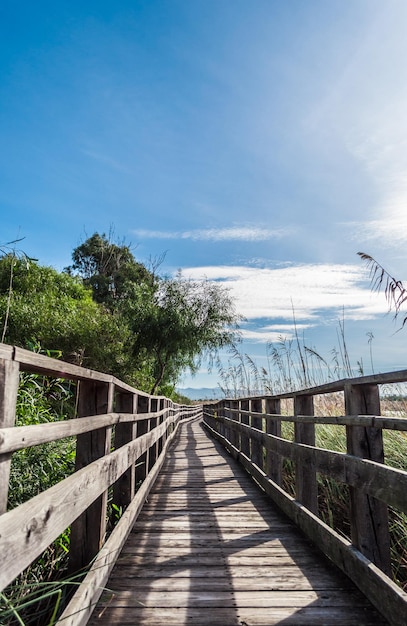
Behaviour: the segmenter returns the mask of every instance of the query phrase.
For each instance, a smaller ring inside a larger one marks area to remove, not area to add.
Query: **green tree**
[[[171,394],[182,372],[187,369],[195,372],[204,356],[211,358],[217,350],[234,342],[237,338],[237,323],[239,319],[228,292],[220,286],[208,281],[186,281],[179,275],[175,278],[160,277],[135,260],[130,247],[122,243],[114,243],[103,234],[95,233],[72,252],[73,265],[66,269],[71,274],[79,275],[85,284],[91,287],[96,301],[104,305],[111,313],[119,316],[130,332],[129,353],[133,359],[132,382],[139,388],[152,393],[160,392]]]
[[[116,307],[117,303],[127,298],[132,285],[146,282],[150,284],[153,280],[153,276],[144,265],[136,261],[130,247],[124,243],[115,243],[104,234],[95,233],[74,250],[72,256],[73,264],[64,270],[69,274],[80,276],[86,286],[91,287],[94,299],[97,303],[102,303],[112,309]]]
[[[49,267],[45,267],[33,262],[27,263],[11,254],[6,254],[0,261],[0,316],[4,337],[7,343],[27,348],[39,345],[48,350],[59,350],[65,360],[89,367],[118,374],[123,373],[126,369],[125,346],[129,339],[127,326],[120,317],[109,314],[100,307],[92,298],[92,291],[85,287],[80,280]],[[10,292],[10,275],[12,275],[12,289]]]
[[[195,374],[204,357],[211,359],[219,349],[234,344],[238,338],[238,322],[240,318],[235,312],[234,306],[228,291],[220,286],[208,281],[194,281],[186,280],[179,274],[175,279],[164,278],[158,284],[148,295],[144,289],[144,297],[135,299],[129,303],[127,314],[134,337],[134,355],[150,356],[149,365],[151,384],[150,393],[154,393],[161,387],[176,384],[182,372],[187,369]]]

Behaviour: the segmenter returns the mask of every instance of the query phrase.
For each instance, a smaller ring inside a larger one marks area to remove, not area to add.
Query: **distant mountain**
[[[219,399],[223,397],[222,391],[218,388],[177,388],[177,392],[193,400],[210,400]]]

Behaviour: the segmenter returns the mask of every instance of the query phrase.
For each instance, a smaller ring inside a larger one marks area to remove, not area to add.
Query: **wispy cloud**
[[[398,211],[387,212],[387,217],[381,219],[377,219],[364,222],[351,222],[347,224],[352,233],[352,238],[359,242],[379,241],[382,246],[388,247],[399,246],[407,242],[407,214],[405,214],[407,207],[407,194],[399,196],[398,203],[403,205],[402,209]]]
[[[285,324],[286,334],[292,332],[292,328],[287,328],[287,324],[292,324],[294,311],[297,321],[303,324],[317,324],[327,318],[338,319],[344,309],[347,320],[366,320],[388,312],[385,297],[371,293],[367,272],[362,266],[314,264],[312,265],[300,265],[274,269],[237,266],[212,266],[183,269],[184,276],[196,279],[208,278],[228,287],[237,309],[248,320],[267,320],[269,325],[259,330],[262,336],[281,335],[279,323]],[[261,338],[257,333],[257,341]],[[245,330],[246,334],[253,331]]]
[[[241,335],[244,340],[248,340],[255,343],[261,343],[278,342],[281,338],[290,340],[294,338],[296,331],[300,333],[305,330],[315,325],[313,324],[297,324],[295,327],[294,324],[277,324],[273,325],[268,325],[257,328],[241,328]]]
[[[129,168],[123,165],[122,163],[103,153],[96,151],[84,149],[82,153],[88,157],[99,162],[108,167],[115,170],[127,173],[131,173],[130,172]]]
[[[216,242],[223,241],[266,241],[272,239],[278,239],[288,235],[288,229],[278,229],[274,230],[265,228],[245,226],[245,227],[212,228],[210,229],[197,229],[186,231],[168,231],[146,230],[138,229],[131,232],[142,239],[191,240],[199,240]]]
[[[407,3],[402,0],[393,0],[390,7],[380,2],[371,12],[357,46],[326,98],[320,106],[314,118],[322,128],[329,127],[332,133],[337,133],[347,152],[355,161],[356,168],[361,164],[365,175],[365,184],[371,194],[371,205],[362,218],[347,224],[352,236],[360,242],[373,241],[381,247],[398,246],[407,243],[407,124],[406,120],[407,90],[405,81],[400,79],[399,59],[405,58],[407,51],[407,40],[405,36],[405,22],[407,18]],[[355,206],[356,215],[359,209]]]

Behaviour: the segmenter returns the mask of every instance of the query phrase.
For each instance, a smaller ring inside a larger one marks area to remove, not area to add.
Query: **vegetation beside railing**
[[[167,448],[175,433],[180,420],[201,414],[201,407],[176,404],[165,397],[148,395],[133,388],[113,377],[21,349],[0,344],[0,483],[2,487],[0,502],[0,624],[57,624],[60,619],[65,626],[86,623],[161,466]],[[37,385],[42,388],[23,426],[16,418],[22,410],[18,403],[30,403],[30,389]],[[61,416],[49,409],[53,404],[61,409]],[[53,402],[42,402],[44,392]]]
[[[342,380],[312,388],[271,396],[242,397],[224,400],[204,406],[204,419],[207,427],[245,468],[280,507],[358,586],[391,623],[400,626],[406,622],[407,594],[394,581],[404,584],[407,547],[406,528],[403,524],[407,511],[407,470],[400,467],[400,454],[390,457],[391,447],[397,450],[397,440],[407,449],[407,416],[381,416],[381,405],[387,402],[380,397],[379,388],[392,383],[404,383],[407,379],[407,371]],[[340,510],[331,504],[340,495]],[[391,534],[393,538],[393,563],[391,559]],[[336,408],[326,411],[329,402]],[[334,446],[332,434],[335,430],[336,434]]]

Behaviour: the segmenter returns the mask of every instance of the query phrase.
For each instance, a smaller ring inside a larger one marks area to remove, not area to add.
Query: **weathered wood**
[[[70,537],[70,551],[69,572],[76,572],[88,565],[102,547],[106,530],[107,516],[107,491],[104,491],[92,504],[72,525]],[[87,381],[80,381],[79,386],[78,417],[112,412],[114,399],[114,388],[112,383],[106,384]],[[112,429],[108,427],[85,433],[77,437],[75,472],[87,466],[95,460],[108,454],[110,450]]]
[[[262,413],[262,398],[254,398],[250,400],[250,410],[253,411],[251,418],[251,426],[256,429],[263,430],[263,418],[258,415]],[[264,462],[263,447],[261,443],[257,443],[257,445],[252,442],[252,450],[251,455],[252,461],[262,469],[264,466]]]
[[[13,360],[14,351],[14,347],[6,344],[0,343],[0,359],[11,360]]]
[[[170,423],[178,418],[171,417],[154,431],[149,432],[106,456],[102,457],[18,507],[0,516],[0,591],[39,555],[80,515],[84,512],[147,450],[156,442]]]
[[[318,513],[318,495],[316,471],[314,464],[301,463],[295,462],[295,480],[296,496],[297,500],[303,504],[311,511],[316,514]],[[306,423],[295,422],[294,429],[295,442],[311,446],[315,446],[315,425]],[[294,396],[294,412],[296,416],[305,415],[313,415],[314,411],[313,400],[313,396],[301,396]]]
[[[133,463],[113,486],[113,502],[121,511],[127,508],[135,494],[135,464]],[[116,425],[114,433],[114,443],[115,449],[119,448],[136,438],[137,434],[137,422],[124,422]],[[116,394],[116,410],[119,412],[127,412],[132,415],[137,412],[138,398],[137,394],[121,393]]]
[[[164,624],[190,624],[233,626],[240,624],[331,624],[361,626],[387,623],[344,577],[331,567],[289,522],[267,500],[261,490],[202,433],[199,423],[180,424],[177,447],[172,448],[150,495],[106,584],[109,590],[103,595],[90,620],[89,625],[136,624],[140,626]]]
[[[7,453],[32,446],[35,446],[52,441],[56,441],[68,437],[78,435],[102,428],[119,424],[129,424],[138,422],[159,415],[163,415],[164,411],[157,414],[147,414],[139,417],[137,414],[116,413],[102,414],[86,418],[86,417],[36,425],[0,429],[0,454]]]
[[[372,427],[393,430],[407,431],[407,418],[399,417],[385,417],[373,415],[355,415],[333,416],[301,416],[266,413],[261,415],[266,421],[270,420],[283,422],[320,424],[323,425],[329,424],[336,425],[359,425],[365,427]],[[266,402],[269,400],[273,402],[281,402],[278,398],[266,398]],[[235,408],[230,408],[231,413],[236,415],[238,412]],[[254,412],[246,411],[247,414],[253,415]]]
[[[154,446],[152,446],[149,452],[149,456],[148,471],[152,468],[155,463],[157,456],[157,447],[158,443]],[[156,398],[149,398],[149,412],[152,413],[156,412],[158,407]],[[149,430],[153,430],[157,424],[157,418],[151,418],[149,421]]]
[[[166,433],[159,440],[157,443],[157,457],[159,457],[165,443]],[[159,414],[163,410],[165,406],[165,402],[164,398],[158,400],[158,404]],[[164,420],[164,417],[165,416],[161,415],[157,418],[157,422],[160,426]]]
[[[163,464],[167,451],[176,433],[176,428],[168,438],[154,467],[123,514],[114,530],[95,560],[81,585],[60,617],[56,625],[67,626],[85,626],[106,584],[111,571],[151,489]],[[168,418],[168,424],[178,424],[178,419]]]
[[[391,576],[390,544],[388,510],[386,504],[371,497],[359,489],[352,487],[350,491],[351,519],[351,533],[352,543],[368,558],[387,574]],[[346,430],[347,438],[347,450],[349,454],[372,460],[380,463],[384,463],[384,456],[382,430],[375,428],[364,428],[357,426],[347,426]],[[345,385],[345,406],[347,413],[367,414],[380,415],[380,404],[379,391],[377,385],[349,385]]]
[[[149,450],[145,450],[147,451],[138,459],[136,470],[136,485],[141,484],[145,479],[148,473],[149,459]],[[138,401],[137,410],[138,414],[144,414],[149,412],[149,401],[147,397],[138,395]],[[137,427],[137,432],[139,437],[143,435],[148,432],[149,428],[149,420],[146,415],[146,419],[140,422]]]
[[[9,360],[0,359],[0,428],[10,428],[14,426],[16,414],[16,407],[19,379],[19,364]],[[0,515],[7,510],[9,481],[11,458],[11,454],[2,454],[0,449]]]
[[[354,385],[374,384],[373,385],[381,384],[385,385],[395,383],[407,382],[407,369],[392,372],[376,374],[372,375],[341,379],[336,381],[301,390],[296,390],[294,395],[313,395],[326,394],[344,390],[345,385],[349,384]],[[284,392],[286,393],[272,395],[274,399],[288,399],[293,397],[294,393],[292,392]],[[243,398],[237,398],[240,400]]]
[[[109,383],[113,381],[113,376],[99,372],[75,365],[37,353],[17,347],[15,347],[14,352],[13,359],[20,363],[20,367],[21,371],[25,371],[34,372],[46,375],[73,380],[84,380],[105,383]]]
[[[250,425],[249,400],[239,400],[239,407],[242,411],[239,416],[239,422],[246,425]],[[241,449],[242,453],[250,457],[250,438],[246,435],[244,431],[241,431]]]
[[[266,449],[266,453],[265,472],[276,484],[281,485],[282,471],[282,457],[277,453],[273,453],[271,449]],[[266,433],[277,437],[281,437],[281,421],[277,419],[266,419]],[[274,414],[280,414],[281,410],[281,401],[270,398],[266,398],[265,403],[265,413],[269,415]]]
[[[343,453],[331,451],[295,443],[276,437],[252,431],[247,426],[233,422],[230,427],[245,432],[253,439],[261,441],[266,451],[276,453],[283,457],[288,458],[296,463],[314,467],[316,471],[331,477],[338,481],[357,488],[370,495],[407,513],[407,472],[378,463]]]
[[[289,495],[280,487],[274,483],[245,456],[239,453],[235,456],[278,506],[305,534],[326,555],[349,577],[372,603],[389,621],[392,626],[405,626],[405,617],[407,613],[407,594],[400,589],[397,585],[348,541],[326,525],[319,518]],[[233,453],[230,442],[225,440],[221,442]],[[222,439],[216,431],[211,429],[211,433],[218,439]]]
[[[238,401],[230,401],[229,404],[229,417],[232,421],[236,421],[237,418],[238,420],[238,412],[237,414],[239,403],[238,405]],[[238,431],[234,430],[236,429],[231,429],[230,434],[230,439],[235,447],[239,448],[239,436]]]

